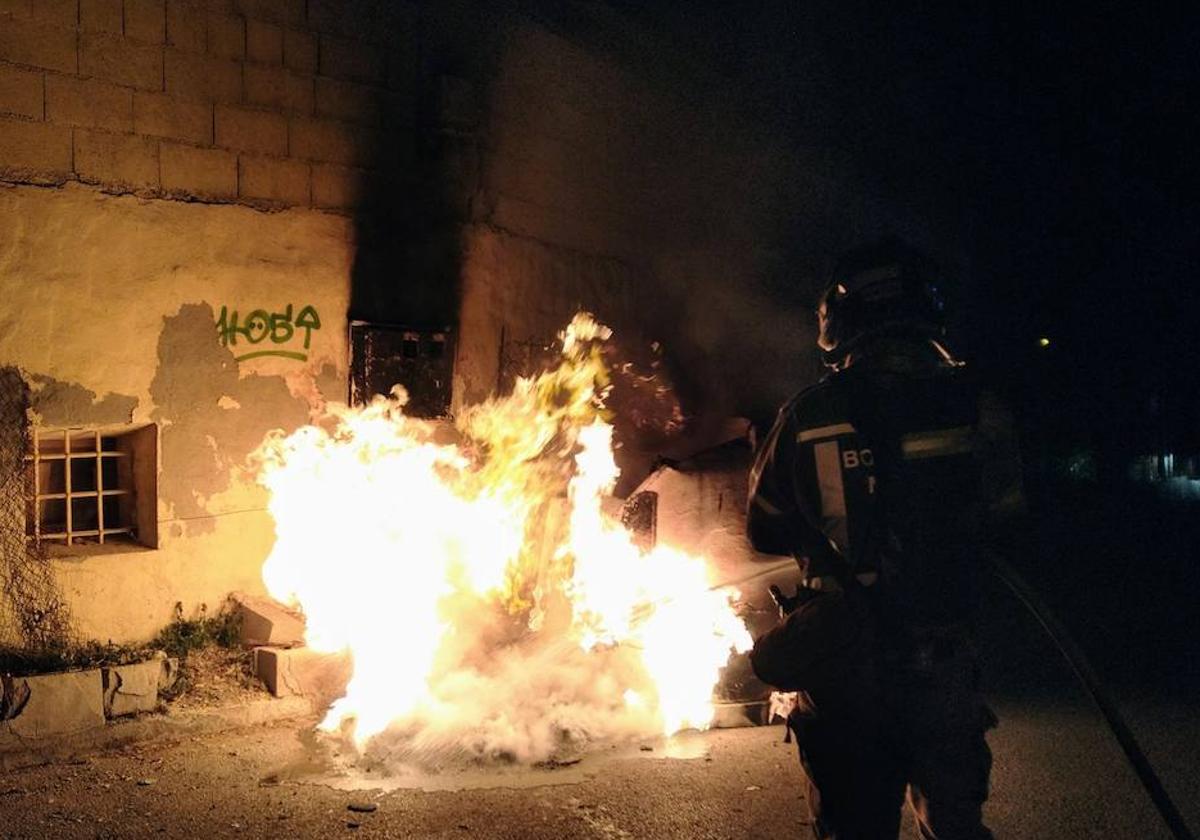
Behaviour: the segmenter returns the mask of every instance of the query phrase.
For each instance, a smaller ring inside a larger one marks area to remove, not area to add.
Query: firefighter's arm
[[[751,543],[758,552],[777,555],[791,555],[796,549],[793,527],[797,515],[793,486],[793,463],[795,438],[790,408],[785,407],[780,413],[773,427],[759,448],[749,478],[747,510],[747,532]]]
[[[853,661],[855,652],[863,637],[862,618],[851,609],[842,593],[809,594],[780,624],[756,639],[749,657],[755,675],[763,682],[783,691],[810,690],[828,682],[844,664]]]

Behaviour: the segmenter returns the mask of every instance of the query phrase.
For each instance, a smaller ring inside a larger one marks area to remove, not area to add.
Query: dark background
[[[997,4],[995,9],[843,3],[649,3],[628,1],[614,4],[698,54],[736,83],[760,120],[798,145],[836,148],[848,154],[870,191],[916,218],[933,219],[939,232],[933,255],[959,265],[951,343],[1012,404],[1020,425],[1030,513],[1014,538],[1014,560],[1066,620],[1107,679],[1130,689],[1179,693],[1194,699],[1200,680],[1197,609],[1200,480],[1148,483],[1129,479],[1134,459],[1174,454],[1177,464],[1200,453],[1200,356],[1196,349],[1198,320],[1195,110],[1186,93],[1196,89],[1196,12],[1111,4]],[[1012,651],[1008,682],[1036,681],[1040,666]]]

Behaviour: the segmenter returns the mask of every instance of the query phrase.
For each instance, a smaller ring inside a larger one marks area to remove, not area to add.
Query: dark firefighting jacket
[[[843,585],[861,583],[874,606],[881,630],[948,625],[969,620],[978,600],[984,566],[981,555],[997,514],[1020,503],[1019,466],[1011,424],[999,403],[978,389],[966,370],[927,339],[905,336],[882,337],[859,351],[853,364],[798,394],[784,406],[759,451],[750,478],[747,532],[759,552],[794,555],[809,579],[839,580]]]

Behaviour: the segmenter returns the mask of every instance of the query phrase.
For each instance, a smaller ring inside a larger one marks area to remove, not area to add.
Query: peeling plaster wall
[[[737,91],[711,68],[604,3],[483,4],[462,0],[415,4],[398,0],[308,0],[290,21],[259,19],[278,5],[238,1],[214,38],[163,48],[164,73],[141,86],[122,78],[87,82],[112,96],[81,103],[71,123],[54,101],[77,83],[77,15],[46,26],[39,3],[0,13],[24,59],[0,51],[0,70],[22,65],[0,97],[0,113],[17,94],[29,113],[9,107],[0,124],[0,362],[26,371],[34,410],[46,426],[155,422],[159,430],[158,549],[56,560],[80,633],[115,640],[145,638],[170,619],[174,602],[214,604],[232,589],[260,590],[259,567],[274,538],[262,493],[241,473],[245,457],[270,429],[301,424],[320,400],[346,394],[346,317],[457,329],[453,408],[488,397],[503,379],[508,349],[551,340],[579,307],[591,309],[633,347],[661,341],[665,365],[686,407],[705,423],[769,409],[817,374],[808,296],[827,256],[888,221],[835,149],[802,147],[775,126],[747,118]],[[262,23],[285,24],[307,51],[243,60],[237,33]],[[293,316],[278,345],[269,337],[251,346],[230,327],[232,318],[288,312]],[[33,72],[23,45],[45,31],[61,35],[62,61]],[[126,101],[190,119],[148,128]],[[276,80],[301,81],[299,102],[279,102]],[[302,348],[300,321],[310,305],[321,321]],[[207,201],[296,208],[269,213]],[[242,358],[264,348],[305,356]],[[309,207],[339,208],[353,216],[333,216]],[[193,79],[172,71],[208,67]],[[219,323],[237,344],[218,342]]]
[[[346,399],[346,316],[353,245],[352,224],[347,218],[303,209],[269,214],[246,208],[110,196],[81,187],[0,187],[0,363],[20,366],[30,383],[33,409],[43,427],[157,423],[159,549],[83,551],[53,560],[80,636],[125,641],[148,638],[170,620],[176,600],[189,612],[203,602],[214,608],[230,590],[261,591],[260,567],[275,539],[263,492],[244,470],[245,459],[270,429],[302,425],[322,399]],[[240,326],[254,309],[284,315],[292,305],[291,333],[280,317],[276,332],[250,344],[243,333],[223,345],[218,328],[223,308],[227,327],[236,309]],[[309,305],[319,318],[320,328],[298,329],[299,311]],[[262,356],[237,360],[240,355],[263,350],[281,350],[307,357]]]

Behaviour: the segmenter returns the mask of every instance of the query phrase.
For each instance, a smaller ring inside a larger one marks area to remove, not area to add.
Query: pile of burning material
[[[610,331],[580,314],[562,335],[561,364],[535,377],[518,379],[511,394],[474,407],[457,418],[457,440],[447,443],[444,426],[404,416],[402,391],[360,409],[333,407],[324,423],[267,439],[256,455],[260,480],[269,490],[278,539],[262,573],[271,594],[304,610],[311,649],[351,652],[354,671],[345,695],[331,706],[321,728],[344,736],[368,756],[434,762],[453,755],[535,762],[592,742],[666,734],[710,725],[713,689],[731,653],[749,648],[751,638],[732,607],[737,592],[713,590],[706,561],[663,545],[646,550],[604,512],[617,476],[604,402],[609,382],[599,347]]]

